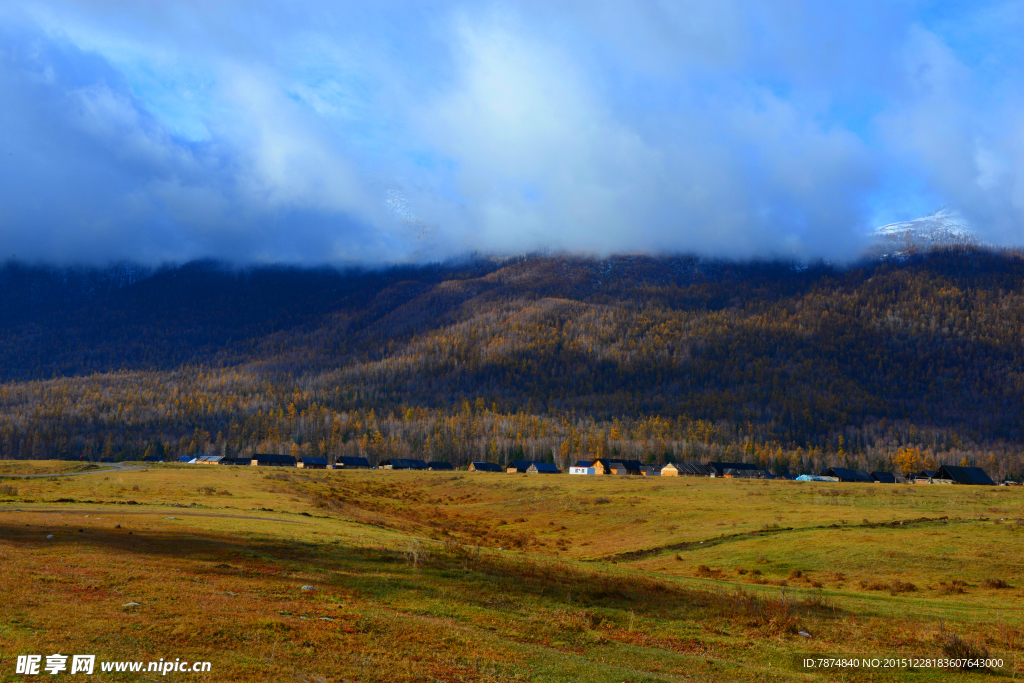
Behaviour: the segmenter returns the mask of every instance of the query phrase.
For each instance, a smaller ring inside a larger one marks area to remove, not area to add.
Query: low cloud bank
[[[0,238],[6,257],[57,262],[178,261],[209,257],[241,263],[388,263],[432,260],[472,251],[692,252],[728,257],[853,258],[873,225],[916,217],[943,203],[960,209],[988,243],[1024,243],[1024,53],[1019,48],[1024,12],[1022,2],[896,6],[892,3],[787,3],[765,7],[741,2],[703,3],[504,3],[387,4],[378,9],[323,3],[163,3],[141,6],[48,0],[0,11]]]

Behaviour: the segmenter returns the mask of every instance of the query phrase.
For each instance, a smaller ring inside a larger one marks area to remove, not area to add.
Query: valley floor
[[[209,660],[211,673],[168,673],[168,681],[532,681],[1011,680],[1022,677],[1024,488],[897,486],[672,478],[543,476],[472,473],[277,470],[245,467],[161,465],[133,471],[102,471],[87,475],[0,481],[0,681],[29,680],[14,672],[17,655],[95,654],[98,660]],[[958,638],[966,650],[1002,658],[1005,666],[988,672],[895,668],[806,672],[796,662],[809,656],[946,658]],[[59,473],[58,463],[6,463],[1,473]],[[104,673],[97,680],[157,680],[154,674]]]

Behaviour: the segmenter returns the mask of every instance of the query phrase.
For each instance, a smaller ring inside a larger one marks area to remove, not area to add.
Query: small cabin
[[[297,468],[310,469],[327,469],[328,465],[326,458],[318,457],[300,457],[297,463]]]
[[[659,468],[655,465],[643,465],[640,469],[640,474],[643,476],[661,476],[661,468]]]
[[[494,463],[484,462],[471,462],[468,469],[469,471],[492,472],[502,472],[503,470],[501,466]]]
[[[454,469],[451,463],[444,461],[432,461],[427,463],[427,469],[431,471],[453,471]]]
[[[897,483],[896,478],[892,473],[886,472],[871,472],[870,474],[876,483],[884,483],[893,484]]]
[[[596,474],[641,475],[641,469],[642,465],[639,461],[633,460],[623,460],[599,459],[592,462]]]
[[[197,459],[196,464],[215,465],[220,463],[224,458],[224,456],[202,456]]]
[[[533,462],[527,470],[527,473],[535,474],[539,473],[558,474],[562,472],[553,464],[547,463]]]
[[[241,456],[230,457],[223,457],[215,464],[224,465],[241,465],[248,466],[252,464],[252,458],[248,456]]]
[[[506,473],[526,473],[530,467],[534,463],[530,461],[513,461],[507,465],[505,469]]]

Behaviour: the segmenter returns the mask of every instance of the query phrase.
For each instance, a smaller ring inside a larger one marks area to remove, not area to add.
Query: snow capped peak
[[[954,210],[944,206],[926,215],[913,220],[888,224],[875,228],[872,233],[882,248],[897,254],[912,248],[918,250],[926,250],[931,248],[960,245],[979,245],[980,242],[974,230],[964,217]]]

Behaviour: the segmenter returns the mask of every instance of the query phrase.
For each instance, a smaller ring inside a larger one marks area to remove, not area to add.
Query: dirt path
[[[724,535],[699,541],[687,541],[650,548],[623,552],[600,557],[590,558],[586,561],[633,561],[655,556],[668,552],[698,550],[729,542],[779,534],[833,529],[876,528],[882,527],[889,528],[907,527],[938,522],[964,522],[975,521],[943,516],[936,518],[925,517],[887,522],[856,524],[841,527],[837,524],[803,527],[789,527],[764,529]],[[987,521],[989,518],[980,518],[979,521]]]
[[[16,475],[4,474],[0,475],[0,479],[25,479],[76,476],[103,473],[135,471],[145,469],[143,465],[127,465],[123,463],[113,463],[108,467],[101,467],[97,469],[77,472],[53,473],[30,474]]]

